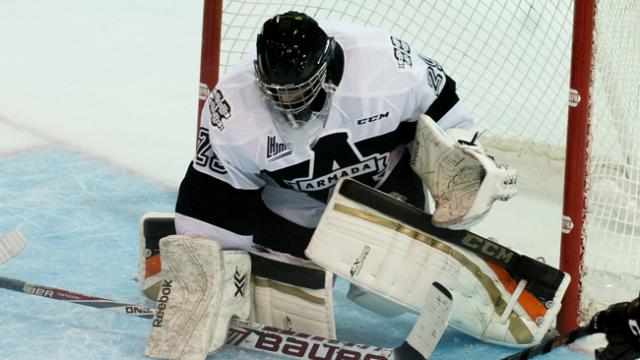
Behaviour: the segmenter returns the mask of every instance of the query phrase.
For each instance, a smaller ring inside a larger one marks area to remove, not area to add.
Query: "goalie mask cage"
[[[310,0],[204,0],[204,11],[199,115],[207,95],[219,78],[243,56],[255,48],[255,38],[263,22],[271,16],[290,10],[302,11],[319,20],[342,20],[383,27],[394,35],[410,43],[416,52],[424,54],[440,62],[457,83],[460,96],[470,106],[479,128],[489,130],[483,137],[483,144],[492,149],[564,162],[565,169],[563,222],[560,248],[560,267],[574,278],[566,296],[558,322],[560,330],[565,332],[576,327],[577,322],[587,320],[597,311],[612,303],[636,298],[640,285],[640,150],[640,32],[640,0],[481,0],[475,1],[453,0],[326,0],[321,2]]]

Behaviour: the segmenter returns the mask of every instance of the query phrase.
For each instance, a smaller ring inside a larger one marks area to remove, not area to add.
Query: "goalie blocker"
[[[547,265],[521,255],[469,232],[438,228],[431,224],[429,215],[399,200],[350,179],[344,179],[339,182],[305,253],[313,261],[347,280],[416,312],[423,308],[426,291],[433,282],[440,282],[452,292],[454,301],[450,325],[484,341],[510,346],[525,347],[540,342],[551,326],[560,308],[560,302],[570,280],[568,275]]]

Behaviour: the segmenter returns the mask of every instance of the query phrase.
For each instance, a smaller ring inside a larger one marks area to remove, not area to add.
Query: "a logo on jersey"
[[[441,65],[435,61],[422,55],[417,55],[427,64],[427,80],[429,85],[434,91],[438,97],[444,86],[445,80],[445,74],[443,69]]]
[[[211,99],[208,104],[210,112],[210,121],[213,126],[217,128],[221,131],[225,129],[224,120],[230,118],[231,114],[231,109],[228,103],[224,98],[219,89],[215,89],[214,93]]]
[[[198,142],[196,152],[196,156],[194,161],[196,165],[207,168],[217,173],[226,175],[227,171],[218,157],[213,150],[209,138],[209,134],[208,129],[200,127],[198,135]]]
[[[380,120],[389,117],[389,111],[386,111],[386,112],[378,114],[365,118],[356,120],[357,125],[362,125]]]
[[[292,152],[291,148],[287,144],[283,143],[278,143],[275,136],[267,136],[267,161],[270,162],[281,158],[290,155]]]
[[[375,180],[379,180],[384,174],[384,172],[387,167],[389,154],[374,154],[364,157],[353,144],[348,141],[349,134],[345,132],[340,132],[327,135],[319,139],[312,149],[314,156],[308,177],[289,180],[283,180],[287,185],[298,191],[307,192],[323,190],[334,186],[340,178],[347,177],[354,177],[368,174]]]
[[[394,49],[394,56],[398,62],[398,66],[401,70],[412,66],[411,49],[408,43],[393,36],[389,36]]]

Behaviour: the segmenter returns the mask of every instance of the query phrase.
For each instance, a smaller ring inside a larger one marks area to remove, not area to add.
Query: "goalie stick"
[[[568,345],[581,338],[595,333],[592,324],[587,324],[572,331],[564,335],[561,335],[550,339],[538,345],[526,349],[522,351],[504,358],[501,360],[526,360],[536,356],[548,353],[559,347]]]
[[[434,283],[429,291],[426,305],[407,338],[401,345],[395,348],[385,348],[330,339],[294,331],[280,329],[251,322],[232,319],[230,325],[226,343],[237,347],[290,357],[291,358],[312,360],[320,358],[328,360],[346,359],[363,360],[414,360],[428,358],[446,329],[452,305],[452,297],[449,291],[438,283]],[[46,286],[39,285],[11,278],[0,276],[0,288],[37,296],[116,312],[124,315],[152,319],[155,309],[82,294]],[[2,243],[15,242],[24,244],[24,238],[19,233],[0,237],[0,259],[8,260],[18,252],[6,250]]]
[[[407,339],[397,348],[384,348],[338,340],[334,340],[303,333],[271,327],[251,322],[232,319],[226,343],[245,349],[277,354],[299,359],[317,359],[320,355],[324,359],[337,359],[402,360],[424,359],[430,355],[446,327],[451,306],[451,294],[440,284],[434,283],[434,293],[425,309],[417,321]],[[0,276],[0,288],[101,309],[113,311],[125,315],[151,319],[153,315],[154,309],[81,294],[65,290],[29,283],[23,281]]]

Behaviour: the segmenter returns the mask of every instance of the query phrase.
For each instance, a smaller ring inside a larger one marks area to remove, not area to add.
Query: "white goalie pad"
[[[517,172],[505,164],[498,164],[490,157],[486,155],[482,147],[477,141],[477,135],[466,130],[455,128],[443,130],[433,121],[422,114],[418,120],[411,162],[412,168],[427,186],[436,204],[432,219],[434,225],[454,229],[466,229],[481,221],[487,214],[495,200],[507,200],[517,194]]]
[[[250,285],[251,267],[251,261],[247,252],[238,250],[227,250],[222,252],[223,262],[223,282],[221,299],[217,316],[214,322],[215,326],[210,333],[209,341],[208,354],[212,354],[222,347],[226,339],[230,322],[234,316],[242,320],[248,319],[250,315],[252,294]]]
[[[564,277],[558,288],[551,292],[551,300],[543,303],[525,289],[523,282],[518,283],[497,265],[484,261],[474,254],[454,245],[443,242],[404,224],[373,209],[351,200],[335,191],[305,253],[313,261],[347,280],[417,312],[424,308],[426,295],[432,283],[439,282],[452,292],[454,301],[450,324],[460,330],[484,341],[510,346],[525,347],[539,342],[552,324],[560,307],[560,301],[569,282],[569,276]]]
[[[215,240],[195,237],[172,235],[160,240],[162,263],[162,284],[158,293],[156,309],[145,351],[145,356],[164,359],[205,359],[208,354],[218,349],[224,341],[231,316],[236,315],[244,319],[248,317],[250,308],[248,280],[250,272],[250,262],[247,254],[240,252],[221,252],[219,244]]]
[[[252,248],[252,286],[253,298],[251,316],[251,320],[265,325],[319,336],[330,339],[336,339],[335,322],[333,308],[333,274],[322,269],[309,261],[297,258],[263,248]]]
[[[156,311],[145,351],[145,356],[163,359],[204,359],[208,351],[208,343],[211,330],[221,298],[222,281],[221,276],[222,268],[221,251],[218,243],[209,239],[173,235],[163,238],[160,242],[162,258],[162,285],[158,294]]]
[[[300,332],[309,333],[327,338],[335,338],[335,323],[333,309],[333,274],[325,271],[310,261],[254,245],[251,249],[255,274],[251,276],[251,320],[265,325],[289,329]],[[159,242],[161,238],[175,234],[174,213],[146,213],[140,221],[140,245],[139,280],[140,286],[145,295],[154,300],[162,284],[161,257]],[[223,251],[225,276],[232,276],[228,262],[230,251]],[[230,277],[225,283],[231,283]]]

